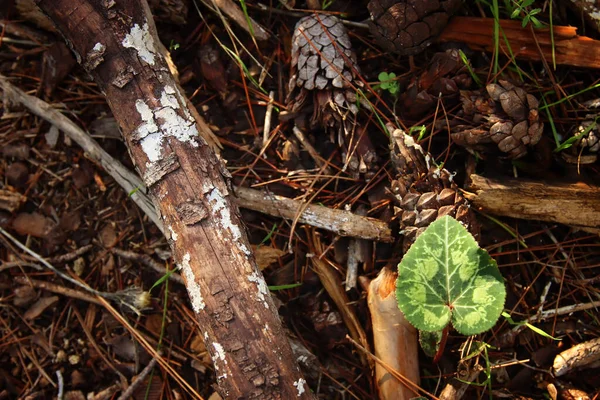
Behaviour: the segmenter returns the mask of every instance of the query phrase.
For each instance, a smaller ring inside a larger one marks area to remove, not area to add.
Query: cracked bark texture
[[[257,267],[233,200],[228,180],[229,174],[211,147],[198,133],[203,128],[195,119],[164,58],[166,52],[160,43],[146,1],[115,2],[108,0],[37,0],[38,5],[53,20],[80,62],[92,76],[103,92],[120,127],[132,158],[161,217],[175,260],[182,269],[190,299],[216,370],[219,391],[223,398],[269,399],[314,398],[297,366],[266,284]]]

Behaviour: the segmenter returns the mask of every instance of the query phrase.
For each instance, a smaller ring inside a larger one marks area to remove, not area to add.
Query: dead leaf
[[[282,250],[268,246],[253,246],[252,245],[256,260],[258,266],[261,271],[266,268],[271,264],[278,260],[282,256],[287,253]]]
[[[59,296],[52,296],[46,297],[41,298],[30,307],[24,314],[24,318],[27,320],[32,320],[36,318],[42,314],[47,308],[51,306],[59,300]]]
[[[38,213],[34,212],[32,213],[21,213],[13,220],[12,225],[13,229],[20,235],[29,235],[40,238],[44,238],[51,232],[55,225],[53,221]]]

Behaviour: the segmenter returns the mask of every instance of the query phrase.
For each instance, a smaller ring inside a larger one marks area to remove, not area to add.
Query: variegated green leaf
[[[502,312],[506,295],[504,283],[496,263],[485,250],[481,249],[471,234],[457,221],[452,217],[444,216],[431,224],[417,239],[405,255],[399,265],[399,276],[397,282],[397,298],[399,307],[409,322],[422,331],[441,331],[450,322],[459,333],[466,335],[474,335],[492,328]]]

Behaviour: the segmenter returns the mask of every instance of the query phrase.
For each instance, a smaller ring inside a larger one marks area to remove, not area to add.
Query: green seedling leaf
[[[536,333],[544,337],[557,341],[561,341],[563,339],[557,338],[556,338],[547,333],[541,329],[525,321],[521,322],[515,322],[510,315],[506,312],[502,312],[502,316],[512,325],[516,325],[518,326],[523,325],[530,329]]]
[[[269,284],[268,289],[272,291],[277,291],[290,289],[298,287],[302,285],[302,283],[292,283],[294,284],[275,285],[270,285]]]
[[[485,250],[481,249],[467,229],[452,217],[444,216],[434,222],[422,233],[404,256],[399,266],[399,276],[396,284],[398,305],[408,321],[418,329],[424,331],[441,331],[451,322],[453,327],[460,333],[466,335],[474,335],[492,328],[502,312],[506,295],[504,283],[496,263]]]

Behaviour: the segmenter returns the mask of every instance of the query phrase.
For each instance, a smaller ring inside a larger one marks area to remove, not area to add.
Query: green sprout
[[[396,79],[396,74],[392,72],[390,73],[385,72],[381,72],[378,76],[380,83],[379,87],[384,90],[387,90],[390,94],[395,95],[399,92],[400,88],[398,81]]]

